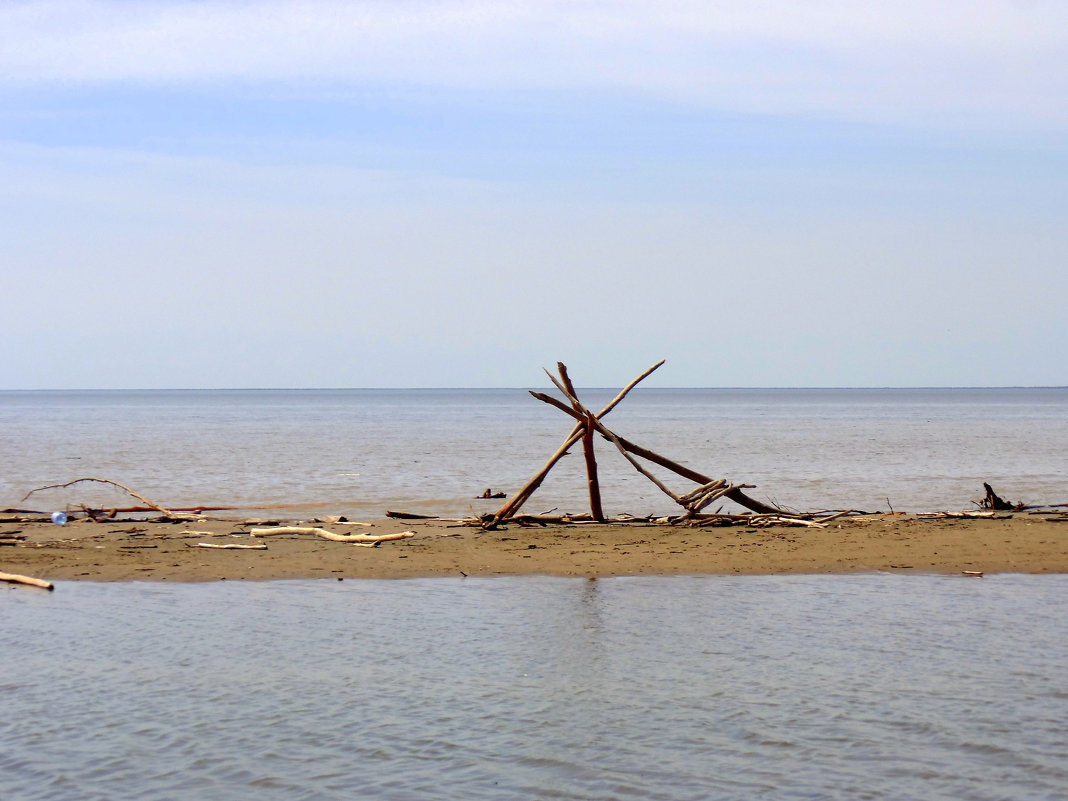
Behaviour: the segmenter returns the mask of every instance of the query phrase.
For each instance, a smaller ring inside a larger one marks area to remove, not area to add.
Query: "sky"
[[[651,386],[1044,386],[1068,384],[1068,4],[1060,0],[898,0],[894,3],[776,0],[311,0],[5,0],[0,5],[0,389],[228,387],[509,387],[545,385],[542,369],[564,360],[579,386],[620,386],[655,361],[667,359]]]

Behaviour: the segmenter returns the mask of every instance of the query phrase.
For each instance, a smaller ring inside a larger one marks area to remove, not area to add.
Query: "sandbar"
[[[370,527],[322,526],[338,533],[388,534],[409,530],[416,536],[368,548],[302,535],[278,535],[255,540],[248,532],[254,525],[240,520],[209,520],[175,523],[140,521],[75,522],[60,526],[45,522],[0,522],[0,538],[13,534],[17,544],[0,546],[0,571],[59,581],[180,581],[402,578],[453,576],[545,575],[587,577],[651,575],[822,574],[870,572],[925,573],[1068,573],[1068,523],[1064,516],[1017,514],[998,519],[924,519],[914,515],[892,514],[840,519],[821,529],[786,526],[689,528],[650,524],[608,524],[521,526],[513,523],[493,531],[436,520],[369,519]],[[198,543],[267,544],[267,550],[206,549],[192,546]]]

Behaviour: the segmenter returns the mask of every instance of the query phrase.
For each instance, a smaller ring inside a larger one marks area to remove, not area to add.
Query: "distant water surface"
[[[128,484],[154,500],[172,506],[304,503],[313,511],[369,515],[391,508],[461,516],[496,508],[492,502],[474,500],[485,488],[513,492],[542,465],[571,429],[571,420],[520,390],[329,390],[0,392],[0,505],[17,506],[28,489],[84,476],[100,476]],[[1005,498],[1026,503],[1067,503],[1068,389],[676,390],[639,388],[605,420],[624,436],[711,476],[758,485],[751,495],[797,509],[933,510],[965,508],[982,494],[982,481],[990,481]],[[672,503],[621,459],[607,443],[598,443],[606,508],[611,512],[670,512]],[[581,511],[587,508],[581,452],[579,448],[558,466],[528,508]],[[127,504],[120,493],[83,486],[26,501],[34,508],[60,508],[67,503]],[[583,398],[593,408],[608,402],[615,390],[583,390]],[[661,478],[681,492],[693,486],[655,467]]]
[[[712,801],[720,799],[923,799],[927,801],[1046,801],[1068,797],[1068,631],[1063,612],[1068,576],[951,577],[866,575],[850,576],[430,579],[407,581],[320,581],[168,585],[61,583],[56,592],[0,587],[5,643],[0,658],[0,789],[11,801],[245,801],[518,799]]]

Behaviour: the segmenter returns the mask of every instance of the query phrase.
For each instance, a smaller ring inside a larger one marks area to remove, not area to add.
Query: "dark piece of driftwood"
[[[558,361],[557,366],[560,378],[575,411],[581,413],[586,418],[582,439],[584,457],[587,473],[587,481],[590,500],[591,515],[596,522],[604,522],[593,437],[595,421],[593,414],[578,401],[576,392],[565,365]],[[550,379],[556,380],[549,374]]]
[[[585,429],[585,423],[581,421],[573,429],[563,443],[540,470],[496,512],[493,518],[494,524],[513,515],[537,489],[554,466],[583,436]],[[611,412],[626,396],[637,385],[665,363],[664,359],[649,368],[633,380],[620,391],[615,398],[596,415],[599,420]]]
[[[600,490],[594,446],[593,436],[594,432],[592,413],[587,412],[588,422],[583,438],[584,459],[586,463],[588,488],[590,499],[592,518],[598,522],[604,522],[604,516],[601,501]]]
[[[50,591],[54,590],[54,585],[50,582],[40,579],[16,574],[4,573],[0,573],[0,581],[27,585],[42,588]]]
[[[387,510],[384,515],[389,518],[400,519],[423,520],[438,519],[436,516],[398,511]]]
[[[984,482],[983,485],[986,494],[980,505],[986,509],[1005,511],[1011,511],[1015,509],[1015,505],[999,497],[995,492],[989,483]]]

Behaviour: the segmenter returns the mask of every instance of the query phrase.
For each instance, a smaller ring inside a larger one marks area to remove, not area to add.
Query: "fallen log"
[[[54,590],[54,585],[50,582],[40,579],[16,574],[0,573],[0,581],[23,584],[42,588],[50,591]]]

